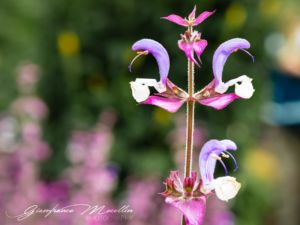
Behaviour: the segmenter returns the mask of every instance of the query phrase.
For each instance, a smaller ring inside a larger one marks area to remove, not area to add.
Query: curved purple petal
[[[174,14],[171,14],[171,15],[164,17],[161,18],[164,19],[165,19],[178,25],[187,27],[188,26],[188,22],[186,20],[179,16]]]
[[[213,181],[214,177],[213,175],[214,173],[217,158],[213,157],[213,155],[219,156],[222,152],[229,150],[236,150],[237,148],[236,144],[233,141],[229,140],[221,140],[223,141],[215,140],[211,140],[207,142],[206,142],[202,148],[199,157],[199,166],[202,180],[204,184],[208,184]]]
[[[168,75],[170,66],[170,61],[168,53],[164,47],[158,42],[151,39],[141,39],[133,44],[132,49],[134,51],[146,50],[153,55],[157,62],[159,69],[160,78],[160,82],[166,85]]]
[[[206,198],[207,197],[204,196],[200,197],[196,197],[192,199],[186,199],[167,197],[165,201],[166,201],[166,203],[170,204],[182,212],[184,216],[186,224],[189,225],[201,225],[203,222],[205,214],[206,204]]]
[[[211,12],[207,11],[202,12],[195,20],[193,23],[193,26],[195,26],[201,23],[205,20],[210,16],[214,14],[215,12],[215,10]]]
[[[244,50],[250,48],[250,44],[247,40],[239,38],[235,38],[227,41],[221,44],[217,49],[214,54],[213,59],[213,72],[216,83],[216,87],[220,84],[222,83],[222,74],[225,62],[230,55],[232,53],[238,50]]]
[[[219,96],[215,97],[208,98],[199,100],[198,101],[200,104],[212,107],[215,109],[220,110],[224,108],[228,105],[233,101],[238,98],[239,98],[236,94],[232,93],[228,94],[223,94]]]
[[[178,111],[178,110],[182,105],[185,101],[181,99],[171,98],[166,98],[158,96],[149,96],[146,101],[141,102],[141,104],[145,104],[154,105],[164,109],[169,112],[174,113]]]

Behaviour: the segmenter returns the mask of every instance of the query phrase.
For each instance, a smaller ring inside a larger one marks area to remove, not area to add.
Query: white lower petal
[[[255,90],[254,89],[252,83],[252,79],[244,75],[240,81],[238,81],[242,83],[238,84],[240,83],[235,83],[235,94],[240,97],[246,99],[247,99],[251,98]]]
[[[230,86],[235,86],[235,94],[240,97],[246,99],[247,99],[251,98],[255,90],[254,89],[252,83],[252,79],[245,75],[243,75],[239,77],[231,80],[225,83],[220,83],[219,85],[215,87],[215,91],[218,93],[222,94],[226,92]]]
[[[150,94],[150,90],[149,87],[153,87],[160,93],[165,91],[166,90],[166,86],[163,84],[159,82],[158,82],[154,79],[140,78],[138,78],[134,81],[130,82],[130,85],[132,90],[132,94],[135,100],[139,103],[144,101],[148,98]]]
[[[155,86],[157,83],[158,82],[154,79],[142,78],[137,78],[135,81],[135,83],[148,86]]]
[[[144,101],[149,97],[150,93],[149,87],[145,85],[134,82],[130,82],[130,84],[132,92],[133,98],[139,103]]]
[[[236,181],[236,178],[228,176],[223,176],[225,177],[220,177],[214,180],[213,183],[214,188],[217,196],[220,200],[227,201],[230,199],[234,198],[238,192],[241,186],[241,184],[240,183]]]

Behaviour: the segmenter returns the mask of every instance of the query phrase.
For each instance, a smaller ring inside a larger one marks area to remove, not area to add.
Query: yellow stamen
[[[142,55],[148,55],[149,51],[145,50],[146,51],[137,51],[137,53],[139,56]]]
[[[213,158],[217,160],[221,160],[221,156],[220,158],[217,154],[214,153],[210,156]]]
[[[231,157],[227,154],[223,153],[222,153],[222,157],[227,158]]]

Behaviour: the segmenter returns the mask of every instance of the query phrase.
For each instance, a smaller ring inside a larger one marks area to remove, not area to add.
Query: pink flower
[[[178,24],[178,25],[186,27],[191,26],[196,26],[203,22],[205,20],[215,12],[216,11],[208,12],[210,11],[205,11],[201,13],[198,17],[195,18],[196,10],[196,5],[189,15],[187,19],[174,14],[168,15],[170,16],[162,17],[162,18],[174,23]]]
[[[134,81],[130,82],[133,97],[138,103],[145,104],[155,105],[164,109],[170,112],[176,112],[182,105],[186,100],[188,96],[186,92],[181,89],[171,82],[168,78],[170,65],[170,61],[169,56],[165,48],[159,43],[151,39],[143,39],[134,43],[131,50],[139,51],[139,55],[144,54],[152,54],[158,65],[160,78],[159,82],[154,79],[138,78]],[[155,89],[156,91],[155,95],[150,95],[150,87]],[[131,64],[129,68],[131,71]]]
[[[225,82],[222,81],[222,72],[228,57],[234,52],[241,50],[249,54],[246,49],[250,48],[250,44],[247,40],[239,38],[235,38],[227,41],[220,45],[215,52],[213,58],[213,71],[214,79],[207,86],[196,93],[190,98],[186,92],[174,84],[168,79],[168,75],[170,66],[170,61],[169,56],[165,48],[159,43],[150,39],[143,39],[136,42],[132,48],[135,51],[140,51],[140,54],[152,54],[157,62],[159,70],[160,80],[142,78],[138,78],[134,81],[130,82],[133,97],[138,103],[143,104],[155,105],[173,113],[177,111],[182,106],[185,101],[196,101],[203,105],[209,106],[219,110],[224,108],[236,99],[250,99],[255,91],[252,85],[252,79],[245,75],[239,77]],[[193,40],[198,40],[200,41],[183,43],[179,43],[182,48],[188,57],[196,63],[192,53],[194,50],[199,58],[207,43],[205,40],[201,40],[200,36]],[[235,87],[235,93],[225,93],[231,85]],[[156,90],[152,96],[150,87]],[[199,35],[197,32],[193,35]],[[186,39],[187,34],[185,34]]]
[[[194,94],[194,97],[200,104],[212,107],[218,110],[225,108],[229,104],[236,99],[250,99],[255,91],[252,84],[252,79],[245,75],[230,80],[226,82],[222,82],[222,75],[223,69],[228,57],[233,53],[240,50],[245,52],[253,58],[253,57],[246,49],[250,48],[250,44],[247,40],[240,38],[233,38],[221,44],[217,49],[214,54],[213,59],[213,71],[214,79],[204,88],[200,91]],[[236,87],[234,93],[226,93],[230,86]]]
[[[45,119],[48,113],[48,109],[46,104],[39,97],[33,96],[23,96],[25,97],[21,97],[14,101],[11,107],[13,113],[21,117],[28,117],[34,120],[40,121],[41,120]]]
[[[193,10],[189,15],[187,19],[173,14],[162,18],[182,26],[189,27],[189,29],[183,34],[185,35],[181,35],[182,39],[178,41],[178,45],[181,50],[186,54],[187,58],[194,62],[195,64],[199,66],[198,62],[194,59],[193,55],[194,51],[199,61],[201,62],[200,57],[207,45],[207,41],[203,39],[201,39],[201,34],[197,31],[193,31],[191,27],[195,26],[201,23],[206,19],[213,14],[215,13],[213,12],[215,11],[211,12],[206,11],[202,13],[196,18],[195,19],[196,9],[196,5]]]
[[[186,31],[184,35],[181,35],[182,39],[178,41],[178,45],[181,50],[186,54],[187,58],[194,62],[195,64],[199,66],[198,62],[194,59],[193,53],[194,51],[199,61],[201,62],[201,61],[200,57],[203,52],[208,44],[206,40],[202,39],[201,40],[201,35],[199,32],[195,31],[192,32]]]
[[[171,171],[170,175],[165,181],[166,189],[161,195],[166,197],[165,202],[180,210],[183,214],[187,225],[201,225],[204,219],[206,207],[206,201],[209,196],[215,194],[220,200],[225,201],[234,198],[240,189],[241,185],[235,178],[227,175],[228,172],[224,162],[223,163],[222,157],[227,158],[232,158],[237,167],[236,161],[232,154],[227,151],[235,151],[237,148],[234,142],[230,140],[211,140],[206,142],[202,148],[199,157],[199,164],[201,179],[197,180],[197,173],[193,170],[190,176],[184,178],[183,183],[180,178],[178,171]],[[214,178],[214,173],[217,160],[223,165],[227,176],[225,176]]]
[[[166,197],[165,202],[175,207],[183,213],[185,220],[187,225],[201,225],[203,221],[205,213],[206,203],[207,196],[201,193],[200,189],[202,185],[202,181],[197,179],[197,173],[194,171],[192,172],[190,177],[185,177],[183,184],[180,179],[178,171],[171,171],[170,175],[167,179],[165,185],[166,183],[166,191],[160,194]]]

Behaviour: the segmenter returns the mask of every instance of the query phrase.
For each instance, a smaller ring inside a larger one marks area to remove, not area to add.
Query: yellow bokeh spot
[[[262,149],[257,149],[256,150],[252,150],[248,151],[250,152],[247,156],[245,162],[245,166],[248,171],[253,175],[258,178],[266,182],[271,182],[277,179],[278,173],[277,168],[279,167],[278,162],[278,160],[274,155],[267,151]]]
[[[79,38],[76,33],[70,31],[66,31],[59,34],[58,39],[58,46],[59,52],[63,55],[67,56],[71,56],[76,54],[79,52],[80,48],[80,43]]]
[[[260,11],[263,16],[268,17],[278,16],[279,10],[280,12],[281,5],[279,0],[262,0],[260,3]]]
[[[247,12],[244,6],[240,4],[236,3],[232,3],[234,4],[230,5],[226,12],[225,17],[225,22],[229,27],[236,28],[243,26],[247,18]]]
[[[169,124],[172,120],[172,118],[171,113],[168,112],[164,110],[159,108],[155,108],[153,116],[154,117],[154,121],[158,124],[162,126],[165,126]]]

